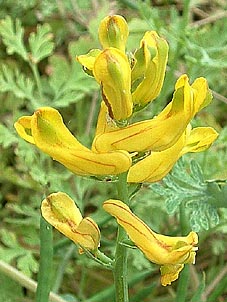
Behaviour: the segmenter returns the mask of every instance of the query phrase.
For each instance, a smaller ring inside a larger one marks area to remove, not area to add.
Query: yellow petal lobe
[[[184,268],[184,265],[182,264],[177,264],[175,265],[164,265],[160,267],[161,277],[161,284],[164,286],[170,285],[172,282],[178,279],[180,271]]]
[[[35,144],[34,140],[32,136],[31,129],[31,123],[32,117],[30,116],[22,116],[24,117],[19,118],[17,122],[14,123],[14,126],[17,132],[23,139],[32,144]]]

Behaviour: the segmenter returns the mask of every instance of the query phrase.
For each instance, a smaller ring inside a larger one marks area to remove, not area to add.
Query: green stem
[[[178,284],[176,297],[175,302],[184,302],[186,301],[188,288],[190,273],[189,266],[190,265],[186,264],[183,270],[180,274],[180,276]]]
[[[31,69],[33,73],[33,75],[35,79],[39,95],[40,99],[43,100],[43,92],[41,82],[40,76],[38,71],[37,64],[31,63],[29,63]]]
[[[182,29],[185,31],[189,23],[190,17],[190,0],[184,0],[183,11],[183,13],[182,18],[183,16],[182,23]]]
[[[188,221],[185,210],[185,205],[183,202],[180,206],[180,223],[181,231],[181,235],[184,236],[188,235],[189,231],[190,231]]]
[[[116,245],[115,258],[114,272],[115,292],[116,302],[128,302],[128,293],[127,270],[127,247],[125,247],[122,243],[126,237],[126,234],[123,228],[119,226],[118,229],[117,241]],[[119,175],[119,179],[117,183],[118,197],[119,199],[127,204],[128,204],[129,200],[128,196],[127,177],[127,173],[122,173],[124,174]]]
[[[40,220],[40,264],[38,276],[38,284],[36,294],[36,302],[48,302],[49,300],[49,296],[51,285],[52,273],[52,269],[53,247],[53,241],[52,228],[47,222],[44,218],[41,217]]]

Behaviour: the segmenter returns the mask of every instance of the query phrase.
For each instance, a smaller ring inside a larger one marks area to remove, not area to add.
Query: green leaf
[[[179,206],[183,203],[187,212],[191,227],[194,231],[198,231],[202,229],[208,230],[211,227],[216,226],[219,222],[218,208],[227,206],[225,199],[226,194],[225,193],[227,185],[221,187],[215,182],[209,182],[204,180],[202,169],[196,161],[191,161],[189,168],[189,170],[182,158],[177,163],[171,173],[164,178],[162,182],[151,185],[152,190],[158,194],[164,197],[167,211],[170,215],[177,211]]]
[[[42,60],[43,59],[49,56],[52,52],[54,48],[54,42],[52,42],[53,36],[51,32],[51,28],[49,24],[46,24],[42,25],[38,25],[37,28],[37,32],[35,33],[31,33],[28,40],[31,52],[30,58],[31,62],[36,64]]]
[[[34,92],[34,83],[31,79],[27,77],[16,68],[11,68],[4,64],[1,66],[0,75],[0,91],[3,92],[12,92],[16,97],[28,99],[35,102],[35,99],[33,94]]]
[[[3,42],[7,48],[7,53],[10,55],[16,53],[22,57],[25,61],[28,61],[28,54],[23,41],[24,35],[24,29],[21,25],[21,21],[18,19],[15,20],[15,23],[9,15],[5,19],[1,20],[0,25],[0,34],[2,37]]]

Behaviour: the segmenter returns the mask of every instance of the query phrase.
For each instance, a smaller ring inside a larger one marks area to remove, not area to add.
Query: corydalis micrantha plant
[[[116,175],[128,171],[127,183],[157,182],[169,173],[176,161],[183,155],[189,152],[199,152],[208,148],[218,136],[217,132],[211,127],[202,127],[192,128],[190,122],[198,112],[209,104],[212,98],[206,79],[202,77],[196,79],[190,85],[188,75],[182,74],[176,82],[172,99],[168,104],[158,115],[151,119],[133,122],[134,113],[144,108],[158,97],[163,84],[168,56],[168,45],[165,39],[161,37],[154,31],[146,31],[137,49],[130,55],[126,52],[127,40],[129,32],[127,23],[123,17],[115,15],[104,18],[101,22],[99,29],[99,39],[103,49],[91,49],[88,54],[77,56],[77,60],[83,67],[85,71],[99,83],[102,97],[95,135],[91,148],[82,145],[73,135],[65,125],[60,113],[56,109],[49,107],[38,108],[31,116],[23,116],[14,124],[19,135],[28,142],[35,145],[77,175],[102,177]],[[131,239],[145,254],[152,261],[161,265],[162,284],[165,285],[176,279],[184,263],[194,263],[197,238],[196,233],[190,233],[188,237],[181,237],[173,238],[154,233],[132,214],[127,206],[123,204],[120,211],[118,203],[112,203],[110,208],[106,201],[104,207],[109,213],[117,218],[119,224],[123,226]],[[72,224],[65,214],[69,214],[66,209],[60,212],[51,206],[50,200],[53,200],[54,194],[51,198],[44,200],[42,210],[47,220],[68,237],[82,245],[81,241],[84,237],[73,237],[71,226],[75,232],[79,231],[81,218]],[[135,229],[132,230],[125,225],[133,221],[145,230],[138,240],[134,237]],[[162,259],[158,258],[154,249],[150,248],[154,239],[165,255]],[[99,234],[93,222],[90,230],[88,226],[88,231],[95,231],[93,239],[95,243],[93,247],[97,248]],[[128,220],[121,220],[122,213],[127,213]],[[54,220],[49,219],[51,215],[50,211],[54,210]],[[147,238],[142,245],[142,236]],[[83,223],[85,227],[92,224]],[[93,241],[88,240],[88,245]],[[88,219],[84,222],[92,222]]]

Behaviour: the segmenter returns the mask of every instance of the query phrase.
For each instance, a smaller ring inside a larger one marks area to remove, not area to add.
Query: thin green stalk
[[[53,247],[53,241],[52,226],[50,226],[46,220],[41,216],[40,221],[40,263],[38,277],[38,284],[36,294],[36,302],[48,302],[49,300],[49,296],[51,285],[52,273],[52,269]]]
[[[189,266],[187,263],[184,267],[183,271],[180,274],[179,280],[178,283],[177,292],[175,302],[185,302],[186,300],[188,289],[189,278],[190,274]]]
[[[40,76],[38,71],[37,64],[30,62],[32,63],[29,63],[31,69],[33,73],[34,79],[35,79],[38,90],[39,96],[42,101],[43,97],[43,90],[42,88]]]
[[[180,206],[180,223],[181,231],[181,235],[184,236],[188,235],[188,234],[190,230],[188,222],[188,219],[186,215],[185,209],[185,205],[183,202]]]
[[[190,0],[184,0],[183,10],[182,21],[182,26],[184,31],[185,31],[189,23],[190,19]]]
[[[115,258],[114,272],[115,292],[116,302],[128,302],[128,293],[127,270],[127,249],[122,243],[126,237],[126,234],[123,228],[119,226],[118,229],[117,241],[116,245]],[[118,197],[119,199],[127,204],[128,204],[129,200],[128,196],[127,177],[127,173],[122,173],[124,174],[119,175],[119,179],[117,183]]]

